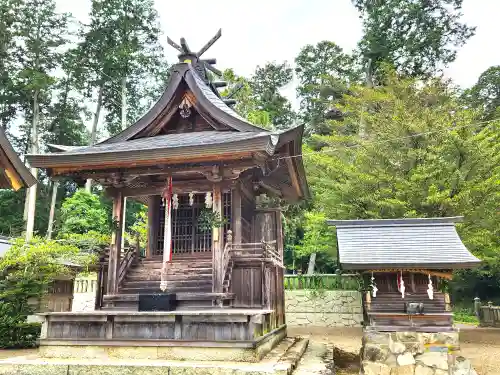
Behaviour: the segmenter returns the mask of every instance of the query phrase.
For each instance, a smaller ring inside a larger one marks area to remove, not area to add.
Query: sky
[[[162,28],[164,33],[163,42],[168,61],[177,62],[177,52],[165,42],[167,35],[177,42],[184,36],[192,50],[198,50],[222,27],[222,37],[203,57],[217,57],[217,68],[222,69],[231,67],[239,75],[250,76],[258,65],[263,65],[269,61],[281,62],[286,60],[293,65],[293,60],[303,46],[325,40],[332,40],[347,51],[353,51],[362,35],[362,26],[356,10],[350,0],[223,0],[209,1],[193,0],[187,1],[155,0],[156,9],[159,13]],[[497,46],[497,39],[500,34],[500,23],[497,18],[500,13],[500,0],[463,0],[463,21],[470,25],[477,27],[476,33],[458,53],[457,60],[445,70],[445,75],[462,87],[469,87],[475,83],[480,74],[490,66],[500,64],[500,50]],[[91,0],[56,0],[58,10],[72,13],[78,20],[86,22]],[[295,85],[284,88],[283,93],[291,99],[292,103],[296,106]]]

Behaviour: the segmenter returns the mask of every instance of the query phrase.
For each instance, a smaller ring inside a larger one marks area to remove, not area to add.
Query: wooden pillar
[[[240,183],[236,182],[235,186],[232,189],[231,195],[232,199],[231,203],[232,215],[232,220],[233,242],[236,243],[242,243],[242,195]]]
[[[214,227],[212,231],[212,246],[213,268],[213,292],[220,293],[222,292],[222,284],[223,280],[222,271],[223,241],[223,226],[219,227]],[[213,190],[213,212],[218,213],[221,219],[223,217],[222,196],[222,192],[220,183],[214,183]]]
[[[283,261],[284,258],[284,238],[282,220],[281,209],[277,209],[275,212],[276,217],[275,218],[276,231],[277,251]]]
[[[146,257],[149,258],[155,255],[157,249],[159,226],[159,218],[161,201],[161,197],[157,195],[150,197],[148,208],[147,237],[148,241],[146,253]]]
[[[120,261],[120,257],[122,237],[122,228],[124,224],[124,197],[122,191],[117,191],[113,198],[113,206],[112,217],[116,225],[114,228],[112,236],[112,242],[109,254],[107,289],[107,294],[114,294],[117,292],[118,272]]]

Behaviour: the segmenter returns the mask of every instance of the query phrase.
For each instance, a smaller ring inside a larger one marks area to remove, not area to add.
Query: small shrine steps
[[[177,310],[200,308],[212,308],[215,306],[229,306],[235,295],[231,293],[213,293],[213,286],[212,275],[213,271],[211,254],[201,254],[196,256],[188,256],[182,255],[177,257],[169,264],[167,272],[167,292],[176,293]],[[103,297],[104,310],[137,311],[140,294],[153,294],[162,293],[160,289],[162,262],[161,256],[137,260],[128,270],[116,294],[108,294]]]

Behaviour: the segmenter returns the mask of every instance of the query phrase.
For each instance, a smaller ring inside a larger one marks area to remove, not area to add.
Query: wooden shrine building
[[[336,227],[339,259],[342,269],[362,272],[367,290],[364,301],[365,324],[378,330],[386,331],[415,329],[428,332],[448,330],[452,330],[452,315],[449,296],[446,289],[446,281],[451,279],[453,269],[471,268],[479,264],[480,260],[473,256],[466,248],[456,232],[455,223],[462,218],[442,218],[359,220],[327,220],[328,224]]]
[[[129,346],[147,345],[166,346],[184,345],[179,342],[202,342],[209,347],[217,346],[258,348],[264,341],[285,334],[283,275],[283,236],[280,209],[259,207],[258,201],[261,193],[293,202],[307,198],[309,193],[301,158],[302,126],[283,131],[270,131],[254,125],[236,113],[231,107],[235,100],[222,98],[217,88],[225,86],[224,82],[210,80],[211,76],[221,73],[212,66],[216,60],[202,60],[201,55],[220,37],[220,33],[197,53],[190,50],[183,38],[180,46],[169,39],[169,44],[178,49],[180,62],[171,68],[168,84],[161,98],[143,117],[120,133],[93,146],[66,148],[61,152],[29,156],[30,164],[45,169],[51,178],[70,177],[82,183],[88,178],[101,185],[113,200],[113,216],[116,222],[112,244],[101,282],[102,310],[89,315],[72,313],[46,315],[46,333],[41,342],[42,347],[59,344],[76,345],[87,342]],[[140,200],[148,205],[148,243],[145,257],[139,257],[137,251],[121,252],[124,198]],[[153,298],[164,293],[175,297],[170,312],[138,311],[146,296]],[[192,359],[197,353],[185,351],[182,355]]]

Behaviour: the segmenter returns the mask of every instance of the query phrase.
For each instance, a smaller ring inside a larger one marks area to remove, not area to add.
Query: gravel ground
[[[297,369],[297,374],[301,375],[306,373],[325,375],[334,374],[331,370],[331,359],[334,355],[334,347],[354,355],[358,355],[361,345],[362,329],[352,328],[295,328],[289,327],[288,332],[289,336],[306,336],[310,338],[310,347]],[[460,337],[461,347],[461,355],[470,359],[478,375],[500,375],[500,329],[493,329],[469,327],[461,327]],[[337,374],[358,374],[356,366],[347,364],[347,369],[337,369]],[[322,367],[317,360],[323,356]],[[341,354],[341,358],[346,356]]]

